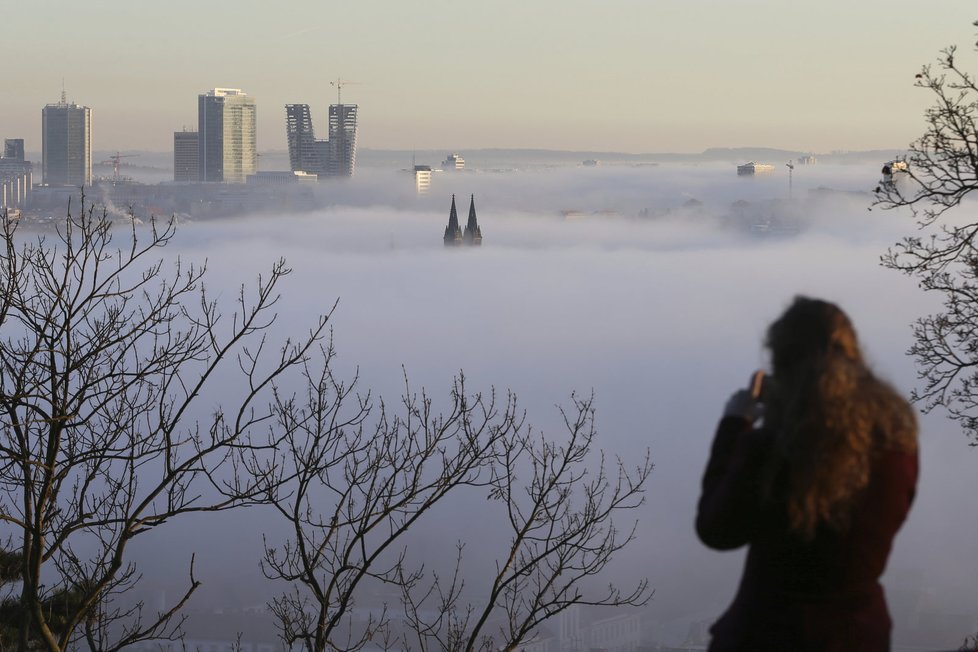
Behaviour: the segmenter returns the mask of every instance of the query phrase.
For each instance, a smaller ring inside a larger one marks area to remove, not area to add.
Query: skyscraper
[[[174,182],[196,182],[199,178],[198,151],[198,132],[185,130],[174,132],[174,166]]]
[[[254,99],[239,89],[216,88],[198,97],[198,179],[203,182],[244,183],[248,175],[257,172],[256,121],[256,107]]]
[[[91,108],[67,102],[63,91],[59,104],[47,104],[42,111],[42,174],[44,183],[50,185],[68,185],[77,186],[90,185],[92,180],[91,135]]]
[[[313,125],[309,105],[305,104],[287,104],[286,108],[287,144],[288,142],[291,169],[295,172],[303,172],[320,175],[318,177],[348,177],[354,174],[356,162],[357,120],[357,105],[337,104],[329,106],[329,136],[327,140],[315,140]]]
[[[290,104],[286,106],[287,130],[287,141],[291,168],[293,172],[302,172],[324,176],[326,172],[326,160],[328,156],[328,143],[324,141],[316,141],[309,105],[305,104]]]
[[[343,104],[336,104],[329,107],[329,158],[327,166],[327,172],[329,176],[352,176],[355,170],[356,160],[357,130],[357,105]]]

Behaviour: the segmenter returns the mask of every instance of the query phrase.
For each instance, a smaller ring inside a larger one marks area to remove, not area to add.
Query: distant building
[[[217,88],[198,96],[198,179],[202,182],[244,183],[247,177],[257,171],[256,118],[256,107],[254,99],[239,89]]]
[[[33,183],[33,167],[31,163],[22,159],[4,156],[0,161],[0,210],[27,208],[30,202]]]
[[[420,195],[426,194],[430,191],[432,176],[432,168],[427,165],[415,165],[413,169],[416,191]]]
[[[3,158],[24,161],[25,159],[24,139],[5,139],[4,146]]]
[[[247,177],[247,184],[271,185],[275,185],[299,183],[315,183],[318,179],[317,175],[299,171],[260,171]]]
[[[457,214],[455,198],[453,193],[449,218],[449,222],[445,230],[444,239],[445,246],[459,246],[463,245],[472,246],[477,246],[482,244],[482,239],[481,230],[478,224],[474,204],[474,194],[471,198],[467,224],[465,228],[464,233],[460,227]]]
[[[463,170],[465,165],[464,159],[456,153],[453,153],[447,156],[446,160],[442,162],[442,169],[446,171],[454,171]]]
[[[42,111],[42,175],[44,184],[53,185],[88,186],[92,180],[92,160],[91,156],[92,138],[92,112],[90,108],[67,102],[63,91],[60,102],[46,105]]]
[[[198,153],[198,132],[185,130],[174,132],[173,158],[174,182],[197,182],[199,178]]]
[[[892,160],[885,163],[881,169],[882,179],[882,186],[892,188],[905,178],[909,170],[909,164],[904,160]]]
[[[315,140],[314,130],[309,105],[305,104],[287,104],[286,111],[287,140],[291,171],[326,176],[326,159],[328,155],[328,142]]]
[[[813,154],[802,156],[797,159],[797,163],[800,165],[813,165],[817,163],[817,157]]]
[[[770,164],[763,164],[750,161],[752,162],[737,166],[737,174],[742,176],[753,175],[761,173],[766,173],[773,172],[775,168]]]
[[[641,619],[638,614],[622,614],[603,619],[592,621],[590,625],[590,650],[599,649],[608,652],[634,652],[640,647],[642,635]]]
[[[291,169],[296,172],[304,172],[317,175],[321,178],[328,177],[349,177],[354,175],[356,164],[357,128],[357,105],[337,104],[329,106],[328,140],[316,140],[309,104],[287,104],[286,109],[286,119],[287,139]]]
[[[482,238],[481,231],[478,225],[474,203],[474,195],[471,195],[470,205],[467,223],[463,236],[463,243],[470,246],[478,246],[482,244]]]
[[[463,241],[463,234],[458,221],[455,199],[455,195],[453,193],[448,226],[445,228],[444,241],[445,246],[460,246]]]
[[[594,618],[594,612],[584,611],[578,604],[561,612],[555,619],[553,636],[539,639],[521,647],[522,652],[637,652],[643,649],[653,649],[642,644],[642,617],[636,613],[621,614],[603,619]],[[705,650],[705,647],[692,647],[684,650]]]
[[[356,163],[357,133],[357,117],[358,105],[336,104],[329,107],[329,158],[327,162],[327,172],[329,176],[337,176],[350,177],[354,174]]]
[[[581,624],[581,608],[578,604],[566,609],[559,614],[557,618],[557,634],[559,649],[562,652],[585,652],[585,633],[582,629]]]

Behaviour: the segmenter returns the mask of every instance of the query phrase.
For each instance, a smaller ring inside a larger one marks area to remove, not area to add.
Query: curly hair
[[[790,528],[805,538],[810,538],[821,524],[838,531],[848,528],[854,497],[868,485],[874,456],[882,450],[914,450],[916,446],[917,422],[911,406],[888,384],[876,378],[863,359],[854,328],[845,313],[833,303],[797,296],[791,306],[768,329],[766,344],[771,353],[774,379],[768,400],[767,424],[776,431],[776,445],[765,475],[766,494],[770,497],[776,494],[784,499]]]

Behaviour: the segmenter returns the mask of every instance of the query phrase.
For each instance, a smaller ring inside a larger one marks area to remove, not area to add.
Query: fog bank
[[[332,321],[341,374],[359,373],[363,388],[394,399],[404,386],[402,370],[437,397],[446,397],[454,374],[463,369],[473,390],[514,390],[534,426],[558,434],[557,404],[567,404],[571,392],[595,393],[600,447],[626,457],[650,447],[656,467],[648,487],[648,501],[636,514],[640,540],[624,553],[614,573],[622,577],[649,576],[657,593],[649,609],[663,642],[680,643],[690,621],[716,619],[733,596],[744,554],[707,551],[696,539],[692,527],[699,482],[717,419],[727,396],[767,361],[761,346],[764,329],[797,293],[837,301],[853,318],[873,368],[907,394],[916,381],[912,360],[906,357],[912,319],[936,308],[936,298],[923,295],[912,280],[878,266],[879,254],[914,227],[908,216],[867,210],[869,195],[836,194],[828,201],[814,199],[821,185],[849,192],[871,188],[873,173],[856,168],[819,166],[796,176],[789,210],[801,216],[794,233],[765,238],[730,221],[730,204],[741,199],[758,206],[787,199],[785,175],[744,180],[722,167],[579,169],[458,177],[414,204],[378,176],[359,181],[339,194],[334,208],[304,215],[276,215],[182,226],[167,254],[207,263],[213,296],[230,305],[240,283],[250,283],[282,255],[294,270],[284,285],[277,332],[299,331],[339,300]],[[972,558],[978,527],[973,501],[976,454],[953,423],[936,414],[921,418],[921,481],[916,504],[895,545],[886,577],[898,640],[914,625],[908,619],[937,612],[978,620],[978,566]],[[196,523],[190,533],[145,545],[141,552],[178,560],[197,548],[202,601],[260,604],[273,588],[259,580],[257,561],[261,532],[275,528],[259,510]],[[484,238],[482,248],[446,249],[441,243],[451,191],[457,192],[462,220],[473,193]],[[445,543],[463,535],[467,524],[450,520],[429,525]],[[938,645],[957,644],[968,631],[953,632]],[[561,219],[560,209],[580,210],[583,219]],[[681,209],[690,197],[703,204],[695,212]],[[165,584],[163,575],[147,568],[147,580]]]

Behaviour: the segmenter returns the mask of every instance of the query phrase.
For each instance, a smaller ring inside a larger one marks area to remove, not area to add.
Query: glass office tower
[[[244,183],[247,177],[257,171],[256,123],[256,107],[254,99],[239,89],[216,88],[198,97],[198,179],[203,182]]]
[[[54,185],[89,186],[92,180],[91,138],[92,122],[92,112],[90,108],[67,102],[63,92],[61,100],[58,104],[47,104],[42,111],[42,170],[43,184]]]

